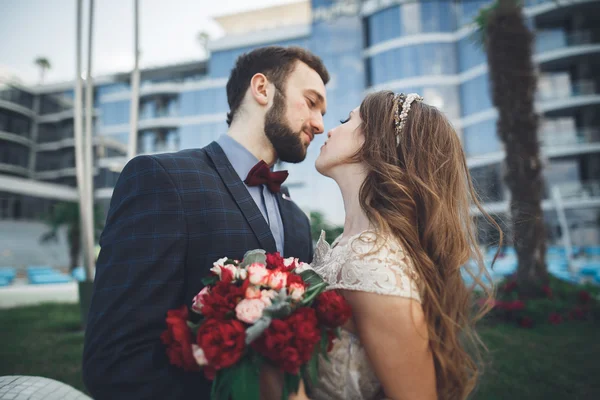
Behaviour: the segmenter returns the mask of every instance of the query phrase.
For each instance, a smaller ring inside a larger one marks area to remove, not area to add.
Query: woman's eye
[[[340,120],[340,123],[343,124],[347,123],[350,119],[351,118],[348,118],[344,120]]]

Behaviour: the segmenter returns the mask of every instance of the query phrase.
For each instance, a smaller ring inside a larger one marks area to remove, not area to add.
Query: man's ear
[[[268,91],[269,85],[269,81],[265,75],[261,73],[257,73],[251,78],[250,87],[251,95],[254,100],[259,104],[263,106],[267,105],[269,101],[269,96]]]

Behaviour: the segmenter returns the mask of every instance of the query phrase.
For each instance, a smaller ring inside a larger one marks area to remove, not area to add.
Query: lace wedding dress
[[[369,231],[352,237],[344,245],[338,245],[339,237],[330,246],[325,240],[324,231],[316,245],[312,268],[323,277],[329,285],[328,290],[341,289],[412,298],[420,302],[420,296],[416,281],[416,276],[411,262],[405,254],[397,240],[390,236],[380,237]],[[379,400],[385,398],[381,385],[371,367],[365,351],[360,342],[359,337],[347,330],[341,329],[341,338],[335,340],[333,349],[329,354],[329,362],[321,357],[319,365],[319,377],[309,396],[314,400]]]

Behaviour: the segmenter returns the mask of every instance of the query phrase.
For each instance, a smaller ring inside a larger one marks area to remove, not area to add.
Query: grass
[[[540,325],[530,330],[508,325],[487,326],[480,329],[481,336],[490,349],[489,364],[481,381],[481,385],[474,399],[479,400],[496,400],[512,399],[577,400],[600,399],[600,386],[598,382],[597,368],[600,357],[600,342],[597,337],[600,332],[600,322],[568,322],[559,326]],[[83,344],[83,333],[79,330],[80,320],[78,304],[46,304],[4,310],[0,311],[0,376],[15,374],[44,376],[64,382],[84,391],[81,373],[81,355]]]

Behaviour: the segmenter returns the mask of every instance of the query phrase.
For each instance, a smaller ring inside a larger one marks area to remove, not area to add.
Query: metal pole
[[[81,66],[82,18],[82,0],[76,0],[76,68],[74,110],[74,133],[76,174],[77,186],[79,198],[79,207],[80,227],[82,246],[84,253],[84,263],[87,270],[88,267],[87,244],[87,221],[85,209],[85,201],[86,195],[85,184],[85,166],[83,150],[82,101],[82,89]]]
[[[93,98],[94,90],[92,74],[93,31],[94,7],[94,0],[90,0],[88,35],[88,53],[87,68],[86,91],[86,112],[85,151],[85,189],[86,193],[85,200],[85,208],[87,224],[86,241],[86,278],[89,282],[93,280],[95,265],[95,259],[94,242],[95,244],[93,206],[94,202],[93,189],[93,181],[94,177],[93,168],[93,135],[92,131],[93,113]]]
[[[128,159],[133,158],[137,153],[138,131],[139,98],[140,75],[139,66],[139,0],[134,0],[134,68],[131,75],[131,95],[130,128],[128,154]]]

